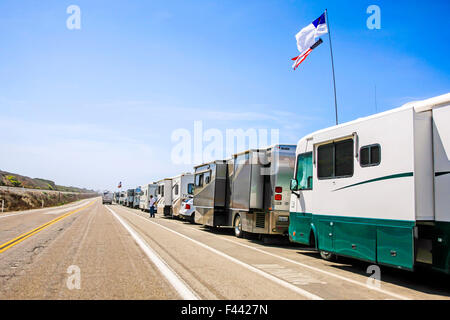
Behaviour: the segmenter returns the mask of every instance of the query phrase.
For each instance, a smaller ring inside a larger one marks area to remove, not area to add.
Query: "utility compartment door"
[[[414,259],[414,247],[413,228],[407,228],[384,226],[377,226],[377,259],[378,263],[410,269],[413,269]]]
[[[373,225],[361,223],[344,222],[335,222],[334,229],[334,247],[336,254],[352,257],[368,261],[376,261],[376,227]]]
[[[333,230],[334,230],[333,225],[335,224],[331,221],[327,220],[318,220],[316,224],[318,235],[318,246],[319,250],[327,251],[330,252],[334,252],[334,240],[333,242],[334,237]]]
[[[445,106],[433,109],[433,148],[434,158],[435,210],[435,220],[437,221],[450,222],[450,199],[449,195],[450,185],[450,105]]]

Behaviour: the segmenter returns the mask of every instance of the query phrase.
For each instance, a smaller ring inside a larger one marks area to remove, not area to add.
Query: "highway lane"
[[[366,271],[368,264],[349,259],[340,259],[336,262],[328,262],[320,259],[317,253],[298,245],[276,244],[266,245],[254,238],[239,239],[234,237],[229,229],[210,230],[181,221],[164,218],[160,216],[150,220],[147,213],[117,205],[101,205],[101,199],[97,198],[58,208],[46,209],[0,217],[0,245],[56,219],[52,224],[0,253],[0,299],[243,299],[303,299],[449,299],[450,293],[449,277],[422,272],[414,273],[388,268],[381,268],[381,286],[367,285],[368,275]],[[72,275],[67,271],[74,266],[80,270],[80,289],[69,289],[67,282]]]
[[[0,299],[180,299],[179,295],[157,270],[123,227],[101,203],[101,199],[96,198],[91,205],[70,215],[0,254]],[[36,219],[43,219],[30,214],[14,217],[23,221],[17,225],[25,225],[36,228]],[[80,289],[72,288],[76,285],[74,267],[79,269]]]
[[[148,214],[135,210],[118,206],[111,206],[125,221],[145,239],[196,292],[204,298],[235,299],[307,299],[315,298],[334,299],[450,299],[449,277],[427,271],[413,273],[381,266],[381,279],[379,286],[367,284],[370,274],[365,273],[369,264],[350,259],[341,258],[336,262],[328,262],[320,259],[318,254],[307,248],[294,245],[266,245],[254,239],[236,239],[229,230],[209,231],[200,226],[160,217],[156,219],[149,219]],[[305,292],[296,292],[284,284],[262,274],[268,274]]]
[[[0,245],[12,239],[48,222],[76,209],[78,209],[89,204],[92,200],[87,199],[78,201],[62,206],[47,208],[37,209],[22,211],[11,212],[0,214]]]

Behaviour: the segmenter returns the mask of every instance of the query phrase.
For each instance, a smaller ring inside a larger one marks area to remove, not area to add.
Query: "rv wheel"
[[[236,237],[241,238],[243,237],[242,224],[241,219],[239,215],[238,214],[235,218],[234,223],[234,232]]]
[[[320,253],[321,258],[328,261],[334,261],[336,259],[336,255],[330,252],[324,251],[321,250]]]

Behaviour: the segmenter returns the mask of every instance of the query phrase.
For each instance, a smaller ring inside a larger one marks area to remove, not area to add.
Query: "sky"
[[[329,41],[327,34],[322,37],[324,41],[297,70],[293,72],[291,58],[298,54],[294,35],[328,9],[335,66],[339,122],[344,122],[394,108],[411,101],[424,99],[450,92],[449,1],[422,1],[224,0],[106,1],[98,0],[44,1],[2,0],[0,6],[0,169],[24,175],[50,179],[59,184],[103,190],[116,190],[119,180],[126,189],[192,170],[195,160],[178,163],[173,157],[177,133],[189,134],[192,149],[198,136],[193,128],[200,123],[203,131],[224,136],[229,129],[279,131],[279,143],[294,144],[307,133],[335,125],[334,100]],[[372,4],[380,7],[381,28],[372,30],[367,27],[367,9]],[[80,29],[67,29],[67,20],[73,15],[66,10],[71,4],[80,7]],[[200,135],[203,149],[209,143]]]

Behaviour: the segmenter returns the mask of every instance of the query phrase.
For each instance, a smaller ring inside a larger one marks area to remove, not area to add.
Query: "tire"
[[[195,212],[193,213],[192,214],[189,218],[188,220],[191,224],[195,224]]]
[[[327,251],[319,250],[321,258],[328,261],[332,261],[336,260],[336,255],[333,253]]]
[[[235,235],[237,238],[241,238],[243,237],[242,224],[240,215],[236,215],[233,226],[234,226],[234,231]]]

